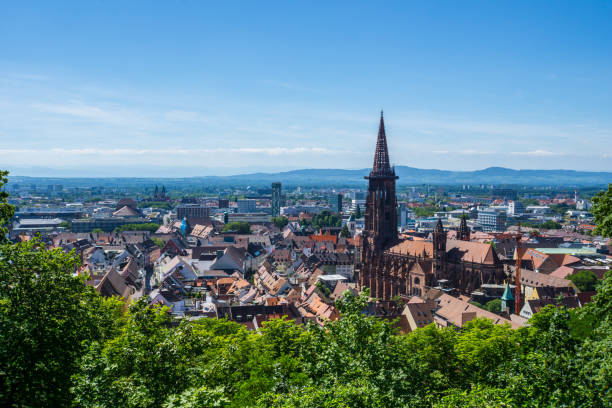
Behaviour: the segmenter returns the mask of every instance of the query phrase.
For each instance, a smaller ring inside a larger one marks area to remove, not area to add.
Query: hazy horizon
[[[89,178],[95,179],[112,178],[154,178],[158,179],[169,178],[227,177],[255,174],[274,174],[305,170],[344,170],[351,171],[366,170],[370,167],[352,168],[337,168],[331,167],[313,168],[282,168],[270,167],[257,171],[247,168],[230,168],[190,169],[178,167],[159,168],[154,172],[146,168],[137,168],[129,170],[113,168],[93,168],[86,172],[74,169],[30,168],[8,168],[11,177],[54,178]],[[605,171],[589,171],[564,168],[538,169],[516,169],[500,166],[463,170],[432,168],[417,168],[413,166],[397,165],[428,171],[472,172],[484,170],[493,167],[499,167],[511,170],[529,171],[533,170],[570,171],[594,173],[612,173]]]

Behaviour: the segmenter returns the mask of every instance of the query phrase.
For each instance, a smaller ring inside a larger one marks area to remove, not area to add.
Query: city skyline
[[[0,109],[5,115],[0,124],[2,163],[16,175],[43,175],[54,172],[69,176],[87,175],[160,176],[201,176],[312,168],[363,168],[370,167],[380,109],[384,109],[392,164],[423,168],[474,170],[494,166],[524,169],[612,170],[611,72],[612,5],[601,3],[538,5],[512,2],[467,6],[448,3],[349,7],[353,3],[337,3],[322,10],[296,4],[228,5],[181,2],[158,4],[137,3],[101,5],[66,3],[61,7],[41,2],[28,5],[5,5],[0,27]]]

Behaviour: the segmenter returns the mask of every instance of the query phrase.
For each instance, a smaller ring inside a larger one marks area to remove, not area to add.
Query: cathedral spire
[[[373,167],[371,174],[373,176],[384,176],[393,175],[391,169],[388,151],[385,131],[383,111],[381,113],[379,128]]]
[[[443,224],[441,219],[439,216],[438,219],[435,229],[435,232],[444,232]]]
[[[458,240],[469,241],[470,239],[470,231],[466,221],[467,217],[466,218],[465,212],[462,216],[459,229],[458,231],[457,238]]]

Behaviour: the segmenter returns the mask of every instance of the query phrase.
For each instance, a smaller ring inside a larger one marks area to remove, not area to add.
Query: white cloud
[[[442,154],[463,155],[489,155],[498,154],[494,151],[485,151],[470,149],[464,149],[460,150],[436,150],[432,151],[432,153],[437,154]]]
[[[534,151],[517,152],[513,152],[509,153],[512,155],[521,156],[547,157],[556,156],[564,156],[568,154],[560,152],[555,152],[544,150],[532,150]]]
[[[37,103],[32,105],[33,108],[44,112],[62,115],[66,115],[89,119],[105,121],[112,119],[113,115],[109,112],[95,106],[90,106],[82,104],[68,104],[70,105],[60,104]]]
[[[302,154],[317,155],[326,155],[352,152],[344,150],[335,150],[319,147],[244,147],[242,148],[179,148],[157,149],[117,148],[62,148],[40,149],[0,149],[0,154],[45,154],[50,152],[59,154],[72,155],[108,155],[112,156],[129,155],[163,155],[167,157],[174,155],[189,155],[209,153],[248,154],[261,154],[274,156],[283,155],[298,155]]]

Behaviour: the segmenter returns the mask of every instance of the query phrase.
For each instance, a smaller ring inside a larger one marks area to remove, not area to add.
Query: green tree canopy
[[[494,313],[499,314],[501,310],[501,299],[494,299],[488,302],[487,302],[484,308],[490,312]]]
[[[434,206],[424,206],[422,207],[416,207],[413,209],[416,216],[421,217],[430,217],[434,216],[435,212],[441,211],[441,208]]]
[[[341,233],[340,231],[340,236],[346,238],[352,237],[351,236],[350,230],[349,230],[347,225],[345,224],[342,228]]]
[[[544,229],[561,229],[562,227],[562,225],[561,224],[551,220],[548,220],[538,225],[539,228]]]
[[[288,218],[283,216],[277,216],[279,217],[274,217],[273,216],[272,221],[278,228],[283,229],[289,222]]]
[[[226,224],[223,229],[223,232],[233,232],[241,234],[249,234],[251,233],[250,224],[247,222],[233,222]]]
[[[116,228],[114,232],[135,231],[142,231],[155,232],[159,229],[160,225],[161,224],[151,223],[144,223],[140,224],[128,224],[122,225]]]
[[[313,215],[311,225],[316,228],[329,227],[341,227],[341,217],[327,210],[325,210],[320,213]]]
[[[39,240],[33,240],[29,242],[0,246],[0,406],[69,406],[71,401],[71,376],[76,370],[79,357],[83,350],[83,341],[113,337],[119,320],[120,307],[114,300],[105,301],[95,293],[92,287],[84,285],[83,278],[72,275],[80,260],[72,253],[66,253],[60,249],[47,250]]]
[[[4,185],[8,182],[8,171],[0,171],[0,243],[7,242],[7,231],[8,233],[7,225],[14,214],[14,207],[8,203],[8,193],[3,189]]]
[[[577,286],[579,290],[583,292],[588,291],[594,291],[598,285],[599,281],[596,275],[592,271],[588,270],[580,270],[573,274],[569,275],[565,278],[571,281]]]
[[[163,239],[155,237],[152,237],[151,239],[155,244],[155,245],[159,247],[160,249],[165,247],[166,243]]]
[[[154,208],[166,210],[172,210],[173,206],[173,204],[169,202],[163,201],[144,201],[138,203],[138,207],[141,208]]]
[[[600,234],[606,237],[612,237],[612,184],[609,184],[607,191],[601,191],[592,198],[593,204],[592,213],[593,213],[596,225],[595,233]]]

